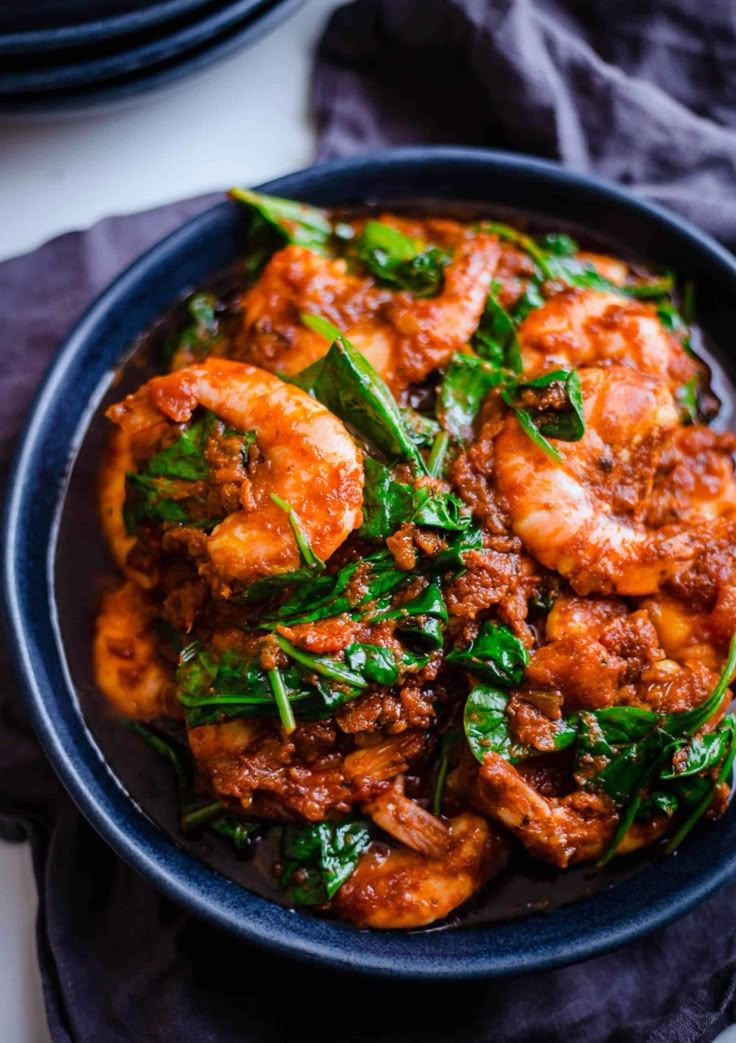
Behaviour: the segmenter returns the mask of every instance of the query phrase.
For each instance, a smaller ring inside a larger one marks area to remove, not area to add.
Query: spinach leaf
[[[691,800],[692,809],[664,850],[668,854],[672,853],[681,843],[707,811],[711,804],[717,788],[724,782],[731,782],[733,774],[734,762],[736,758],[736,718],[732,715],[728,715],[721,724],[720,728],[727,736],[724,744],[725,750],[721,767],[716,778],[703,787],[703,794],[696,800]]]
[[[592,263],[574,256],[579,246],[572,238],[564,234],[553,234],[545,236],[539,244],[533,238],[505,224],[485,221],[481,227],[485,231],[496,234],[502,239],[513,243],[529,255],[538,270],[538,279],[559,281],[571,286],[615,293],[637,299],[658,299],[671,296],[675,288],[672,273],[666,273],[647,282],[641,281],[620,285],[599,274]]]
[[[347,612],[355,612],[367,604],[393,593],[412,580],[413,574],[397,569],[389,550],[382,549],[365,558],[363,562],[352,562],[344,566],[334,575],[320,577],[310,582],[300,584],[291,597],[268,617],[262,619],[262,625],[267,627],[279,623],[292,626],[298,623],[312,622]],[[365,573],[359,596],[350,593],[350,586],[360,568]]]
[[[480,678],[503,686],[512,687],[520,683],[529,658],[527,650],[508,628],[500,624],[485,622],[481,626],[476,637],[467,648],[454,650],[447,655],[446,661],[462,667]]]
[[[276,697],[272,684],[272,679],[256,660],[244,660],[234,652],[228,650],[218,659],[203,649],[196,647],[185,660],[181,658],[176,674],[177,698],[184,707],[188,725],[194,727],[239,717],[258,716],[277,716],[289,719],[281,700],[287,699],[292,710],[297,709],[300,716],[310,719],[326,715],[324,700],[319,689],[305,680],[296,666],[291,666],[279,672],[283,688]]]
[[[425,486],[415,490],[415,509],[412,520],[415,524],[448,531],[459,532],[467,531],[473,523],[470,514],[465,512],[465,507],[462,501],[450,493],[439,491],[433,491]]]
[[[409,460],[422,472],[426,470],[421,455],[406,429],[396,402],[387,386],[365,357],[344,336],[340,335],[333,342],[326,355],[300,374],[288,379],[308,392],[387,457]]]
[[[512,763],[521,759],[527,754],[527,750],[511,738],[507,713],[508,691],[492,685],[482,684],[473,688],[467,699],[464,712],[464,731],[469,746],[476,759],[482,763],[486,752],[496,752]]]
[[[695,736],[686,748],[686,758],[676,766],[672,765],[661,773],[661,780],[678,780],[707,771],[721,762],[730,741],[730,735],[728,729],[722,729]]]
[[[420,241],[407,236],[388,225],[378,221],[367,221],[356,243],[356,251],[358,258],[379,283],[398,289],[410,291],[416,298],[433,297],[440,292],[444,283],[444,269],[451,259],[449,254],[435,247],[428,247]]]
[[[426,652],[434,651],[442,647],[444,643],[444,632],[441,621],[434,616],[426,615],[425,616],[409,617],[400,621],[397,625],[397,631],[407,643]]]
[[[522,373],[522,360],[516,332],[516,326],[513,319],[500,303],[499,296],[501,285],[497,280],[493,280],[479,325],[470,342],[477,355],[490,363],[496,371],[506,371],[518,374]]]
[[[173,497],[180,495],[181,488],[169,479],[157,478],[144,474],[129,472],[126,476],[126,499],[123,509],[123,518],[127,533],[133,536],[144,521],[187,523],[190,517],[189,513],[181,501]]]
[[[281,847],[283,867],[280,879],[281,887],[288,888],[293,903],[303,905],[321,905],[333,898],[343,884],[350,878],[356,867],[360,856],[371,843],[371,834],[367,821],[350,816],[339,823],[321,822],[306,826],[288,825],[283,828]]]
[[[689,380],[677,388],[675,392],[675,398],[680,409],[680,416],[683,424],[692,424],[697,423],[700,418],[699,397],[698,395],[699,387],[698,377],[694,377]]]
[[[242,820],[233,815],[224,815],[211,822],[211,828],[220,835],[230,840],[236,850],[241,851],[246,847],[253,833],[261,827],[262,823]]]
[[[584,409],[579,375],[576,370],[554,370],[530,381],[513,385],[501,392],[504,401],[515,411],[519,424],[525,432],[541,449],[559,463],[563,458],[559,450],[548,441],[549,436],[564,441],[575,442],[580,440],[585,433]]]
[[[287,244],[292,243],[309,248],[320,254],[327,254],[333,227],[324,211],[300,202],[265,195],[246,189],[233,188],[229,193],[230,197],[245,206],[251,213],[245,248],[247,274],[252,278],[258,275],[273,254]]]
[[[361,675],[351,670],[338,660],[330,657],[309,652],[294,645],[280,634],[276,634],[276,640],[282,650],[298,663],[315,673],[330,680],[336,681],[348,686],[359,689],[367,687],[367,683]]]
[[[437,435],[433,443],[431,451],[427,461],[427,470],[429,475],[433,477],[442,477],[445,469],[448,452],[450,448],[450,436],[447,431],[440,431]]]
[[[368,681],[387,686],[395,684],[399,677],[400,670],[395,654],[391,649],[376,645],[359,643],[353,643],[345,649],[345,659],[352,671],[359,673]]]
[[[156,477],[163,476],[194,481],[208,479],[209,467],[205,457],[205,450],[216,419],[213,413],[206,411],[203,416],[189,425],[171,445],[155,454],[146,464],[145,474]]]
[[[445,788],[449,767],[450,758],[462,735],[462,730],[458,727],[452,727],[445,732],[440,739],[439,756],[431,804],[431,812],[437,816],[441,815]]]
[[[444,630],[442,625],[450,619],[438,580],[434,577],[417,596],[400,606],[380,614],[380,619],[397,619],[397,631],[408,643],[428,652],[441,648],[444,642]]]
[[[465,555],[471,551],[480,551],[483,547],[483,535],[481,529],[471,520],[470,526],[465,530],[454,533],[449,531],[445,537],[446,546],[433,559],[434,567],[453,570],[465,570]]]
[[[404,604],[381,615],[382,619],[404,619],[409,616],[422,615],[431,615],[445,622],[449,622],[449,615],[439,582],[436,578],[431,580],[419,594]]]
[[[404,426],[409,436],[417,448],[427,448],[432,447],[441,431],[440,425],[435,419],[407,406],[402,406],[399,410]]]
[[[287,513],[289,523],[297,545],[302,569],[307,570],[311,573],[324,571],[325,563],[314,553],[309,539],[295,510],[279,496],[275,493],[271,493],[270,498],[278,506]]]
[[[203,415],[182,430],[174,442],[151,457],[139,473],[131,472],[126,475],[127,495],[123,513],[127,531],[134,535],[142,521],[174,522],[210,530],[221,518],[200,517],[204,504],[194,497],[187,494],[187,483],[208,480],[209,466],[205,455],[209,439],[219,422],[213,413],[205,411]],[[255,440],[255,431],[242,433],[226,429],[225,435],[240,439],[242,458],[247,461],[248,449]]]
[[[191,297],[187,303],[189,322],[175,335],[166,339],[162,348],[162,363],[165,369],[170,369],[178,352],[184,352],[187,362],[207,355],[215,344],[222,339],[218,314],[220,303],[216,297],[209,293],[200,293]]]
[[[440,387],[437,412],[440,421],[445,430],[457,440],[465,444],[473,439],[473,424],[484,400],[490,391],[501,383],[502,374],[477,356],[456,352],[448,365]]]
[[[388,467],[371,457],[364,457],[365,479],[363,497],[363,522],[359,531],[361,538],[368,540],[384,539],[395,531],[412,516],[414,509],[414,488],[410,485],[397,481]]]

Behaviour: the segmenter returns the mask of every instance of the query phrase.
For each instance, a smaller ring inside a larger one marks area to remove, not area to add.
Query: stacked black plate
[[[257,39],[305,1],[301,0],[106,0],[0,0],[0,112],[10,114],[75,109],[110,102],[163,85]]]

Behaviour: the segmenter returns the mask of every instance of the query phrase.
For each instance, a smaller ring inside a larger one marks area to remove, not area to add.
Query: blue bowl
[[[584,959],[624,944],[680,916],[734,876],[736,869],[736,813],[732,808],[718,825],[702,824],[673,858],[651,861],[622,884],[553,911],[486,926],[411,933],[365,932],[280,907],[248,892],[188,852],[143,812],[107,766],[81,712],[72,676],[89,671],[89,632],[78,627],[77,648],[67,636],[69,605],[91,620],[93,593],[64,566],[68,548],[58,544],[70,487],[88,451],[90,483],[96,454],[88,448],[96,412],[133,340],[183,294],[233,262],[240,252],[243,215],[235,204],[224,202],[186,224],[137,261],[98,299],[66,340],[39,391],[20,442],[7,501],[3,547],[4,585],[10,641],[36,732],[60,778],[89,821],[122,857],[174,900],[216,925],[277,951],[338,968],[415,979],[481,978],[542,969]],[[736,282],[736,261],[718,244],[685,221],[614,186],[566,171],[554,164],[511,154],[452,148],[397,149],[313,167],[263,186],[266,191],[326,205],[380,202],[461,200],[542,215],[549,221],[587,226],[623,252],[665,263],[696,284],[699,318],[715,344],[728,344]],[[91,529],[82,535],[91,547],[98,540],[92,514]],[[735,361],[722,355],[719,363],[736,373]]]
[[[8,88],[0,90],[0,117],[25,120],[30,117],[75,113],[89,108],[116,104],[144,92],[158,90],[223,58],[236,50],[249,46],[270,32],[299,8],[306,0],[237,0],[237,17],[233,20],[230,9],[219,11],[211,20],[204,14],[201,21],[176,31],[177,47],[171,47],[169,36],[105,59],[91,60],[71,66],[74,85],[70,84],[65,66],[38,72],[39,82],[45,83],[44,89],[32,90],[19,82],[23,75],[9,73],[1,78]],[[118,68],[113,74],[112,63]]]
[[[145,31],[169,21],[187,16],[191,11],[211,4],[213,0],[130,0],[107,6],[101,18],[98,4],[95,12],[92,5],[84,0],[67,4],[35,4],[30,9],[27,0],[20,0],[15,6],[7,5],[0,12],[0,55],[33,55],[39,51],[50,51],[87,46],[107,42],[112,39]]]
[[[186,56],[190,52],[222,34],[226,34],[250,19],[254,21],[269,7],[269,0],[232,0],[214,10],[204,10],[193,20],[183,25],[164,25],[159,32],[154,32],[108,53],[80,55],[74,51],[65,61],[49,62],[42,56],[23,55],[14,70],[0,72],[0,94],[12,94],[64,90],[92,85],[103,85],[107,81],[120,77],[140,75],[164,62]]]

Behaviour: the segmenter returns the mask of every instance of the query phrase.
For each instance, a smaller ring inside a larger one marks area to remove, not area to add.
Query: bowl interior
[[[593,955],[675,917],[711,892],[733,872],[736,816],[732,808],[717,827],[702,826],[674,858],[629,861],[594,879],[581,871],[560,881],[544,873],[531,889],[500,889],[491,905],[500,920],[529,900],[576,901],[543,914],[490,924],[472,909],[458,929],[405,934],[367,933],[284,909],[238,885],[252,883],[252,868],[232,854],[226,843],[210,835],[184,842],[177,830],[175,791],[167,771],[106,708],[95,688],[91,666],[90,636],[101,590],[114,572],[101,540],[94,493],[102,444],[107,430],[103,409],[145,379],[160,331],[145,339],[131,356],[131,344],[183,295],[236,263],[242,239],[242,216],[235,204],[223,204],[190,223],[134,266],[94,307],[71,336],[40,395],[24,439],[8,508],[6,577],[11,626],[37,729],[58,771],[82,809],[119,852],[174,897],[225,927],[285,951],[355,969],[417,977],[469,977],[536,969]],[[720,424],[730,424],[736,366],[725,349],[736,268],[730,257],[697,233],[611,188],[580,180],[552,165],[485,153],[454,150],[412,150],[321,166],[264,187],[268,191],[328,205],[393,204],[427,212],[462,210],[521,220],[541,228],[566,228],[588,245],[667,265],[696,286],[697,318],[703,329],[717,392],[724,403]],[[609,886],[624,875],[627,883]]]

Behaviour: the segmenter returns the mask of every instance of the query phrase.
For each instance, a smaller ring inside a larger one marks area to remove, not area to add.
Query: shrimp
[[[665,329],[651,304],[624,298],[610,292],[571,289],[557,294],[540,307],[530,313],[521,325],[518,334],[524,372],[530,374],[543,370],[606,364],[624,365],[659,378],[673,391],[698,375],[703,367],[693,357],[687,354],[678,339]]]
[[[480,817],[466,811],[444,824],[447,836],[445,851],[437,858],[405,847],[392,847],[374,843],[360,858],[353,874],[337,893],[330,906],[334,912],[359,926],[381,929],[418,928],[444,918],[464,903],[494,875],[501,871],[508,857],[508,844]]]
[[[290,245],[273,256],[256,285],[243,297],[244,327],[236,348],[237,354],[269,369],[293,375],[324,355],[330,345],[324,337],[305,327],[299,316],[304,312],[321,314],[337,326],[397,393],[447,362],[451,356],[468,342],[479,323],[501,251],[497,240],[490,236],[474,235],[462,240],[445,272],[444,288],[436,298],[417,299],[407,292],[395,292],[376,286],[373,280],[348,273],[345,261],[324,258],[305,248]]]
[[[93,649],[95,679],[98,687],[109,701],[125,716],[140,720],[150,720],[163,715],[180,716],[174,697],[173,668],[162,659],[158,652],[158,638],[154,630],[155,612],[145,595],[135,583],[129,580],[104,597],[97,619]]]
[[[404,292],[397,294],[386,313],[388,324],[384,329],[371,324],[354,328],[346,333],[358,349],[364,351],[385,339],[387,344],[385,360],[381,373],[393,388],[402,388],[421,381],[433,371],[443,366],[468,342],[478,326],[485,306],[490,284],[500,258],[500,247],[496,238],[478,235],[461,242],[445,272],[444,288],[436,298],[418,300]]]
[[[206,539],[207,555],[220,580],[250,582],[260,577],[297,568],[301,557],[286,513],[271,497],[275,493],[293,509],[315,553],[325,561],[361,522],[363,477],[362,456],[341,421],[305,392],[254,366],[223,359],[211,359],[148,382],[142,389],[109,410],[108,415],[125,430],[139,425],[138,414],[158,414],[180,424],[189,421],[198,405],[209,409],[227,424],[243,432],[254,430],[261,457],[240,489],[243,508],[228,515]]]
[[[707,426],[696,424],[681,427],[675,431],[662,456],[655,479],[647,512],[647,523],[654,527],[675,524],[695,525],[709,520],[736,515],[736,484],[733,455],[736,450],[736,437],[731,433],[717,433]]]
[[[567,577],[577,594],[594,592],[639,595],[654,593],[678,562],[692,557],[694,548],[687,534],[663,531],[663,539],[654,540],[642,520],[664,444],[679,422],[673,399],[667,388],[641,373],[618,366],[582,370],[580,376],[584,403],[585,433],[578,443],[562,444],[563,462],[554,461],[525,434],[513,413],[508,416],[496,442],[495,462],[498,487],[507,502],[513,530],[541,563]]]
[[[543,796],[526,781],[515,767],[495,753],[490,752],[485,755],[479,774],[475,803],[482,812],[502,824],[520,839],[531,855],[563,868],[575,863],[599,858],[609,846],[617,828],[619,816],[614,802],[604,794],[577,790],[567,796],[559,798]],[[662,814],[646,822],[633,824],[617,847],[617,854],[626,854],[651,843],[664,833],[670,820]]]

